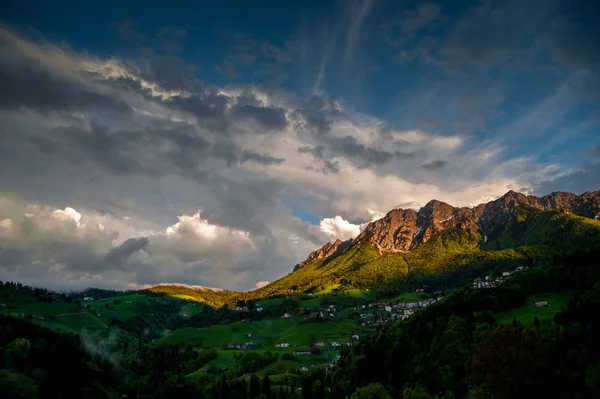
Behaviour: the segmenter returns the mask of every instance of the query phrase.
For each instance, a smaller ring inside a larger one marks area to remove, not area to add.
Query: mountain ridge
[[[338,240],[326,243],[323,247],[310,253],[306,259],[294,266],[294,271],[314,262],[327,263],[343,250],[351,245],[370,243],[374,245],[382,256],[390,255],[401,252],[408,252],[425,243],[437,234],[454,229],[468,233],[478,232],[483,238],[483,245],[494,238],[497,232],[507,225],[511,221],[529,211],[564,211],[596,220],[600,220],[600,191],[586,192],[580,195],[559,191],[540,197],[509,190],[507,193],[495,200],[469,207],[455,207],[439,200],[433,199],[418,210],[397,208],[388,212],[383,218],[370,222],[356,238],[345,241]]]

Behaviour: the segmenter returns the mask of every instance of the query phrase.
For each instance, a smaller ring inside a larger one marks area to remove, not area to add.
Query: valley
[[[177,391],[182,395],[201,392],[208,397],[220,397],[218,392],[262,390],[265,396],[305,397],[308,389],[317,397],[342,397],[373,381],[382,382],[400,360],[407,375],[386,385],[391,392],[401,392],[407,398],[412,389],[442,389],[460,396],[467,391],[464,362],[478,357],[476,336],[506,331],[554,341],[554,329],[567,318],[580,313],[573,306],[594,294],[600,280],[600,266],[596,255],[600,247],[597,192],[592,196],[572,197],[566,202],[526,197],[513,192],[484,207],[475,207],[470,212],[480,212],[478,223],[466,211],[435,202],[412,216],[403,211],[400,225],[393,211],[381,220],[371,223],[355,241],[331,243],[311,254],[288,275],[257,290],[243,293],[166,283],[140,291],[116,291],[93,289],[66,294],[6,281],[0,288],[0,316],[8,323],[32,324],[79,341],[92,375],[120,369],[126,377],[106,377],[116,393],[131,394],[137,390],[163,398]],[[492,209],[498,221],[494,226],[484,221],[485,209]],[[447,373],[430,382],[419,366],[433,373]],[[422,223],[415,232],[401,223]],[[462,348],[460,353],[444,354],[446,348]],[[13,335],[13,330],[3,330],[4,340]],[[486,223],[486,239],[482,239],[481,224]],[[398,237],[414,237],[411,245]],[[541,203],[555,204],[546,209],[538,209]],[[405,385],[416,380],[422,385]],[[145,379],[155,374],[153,383]]]

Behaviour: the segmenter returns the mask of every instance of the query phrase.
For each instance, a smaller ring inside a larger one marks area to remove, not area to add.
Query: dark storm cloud
[[[195,75],[195,70],[193,66],[188,64],[173,54],[161,55],[155,53],[151,50],[144,51],[138,61],[134,63],[129,62],[129,67],[136,70],[142,79],[155,83],[165,90],[184,90],[191,93],[202,92],[204,88],[202,82],[197,79]]]
[[[297,149],[299,153],[308,153],[312,155],[315,159],[315,160],[319,161],[319,165],[309,165],[307,169],[312,170],[320,171],[325,174],[330,173],[339,173],[339,162],[330,160],[326,158],[325,153],[325,146],[319,145],[314,147],[308,146],[303,146]]]
[[[322,159],[324,158],[324,154],[325,148],[321,145],[319,145],[314,147],[308,146],[303,146],[299,148],[298,147],[298,152],[301,153],[309,153],[318,159]]]
[[[27,109],[42,113],[102,109],[121,113],[130,111],[130,106],[111,96],[99,93],[80,85],[77,86],[71,82],[57,76],[53,76],[48,72],[38,68],[33,64],[29,64],[24,61],[20,62],[2,61],[0,67],[0,109],[12,110]],[[0,49],[0,59],[5,59],[2,53],[5,49]]]
[[[437,160],[432,162],[423,164],[420,167],[429,171],[438,171],[444,169],[448,164],[448,162],[443,160]]]
[[[174,174],[195,177],[202,176],[201,171],[217,161],[232,165],[250,162],[266,165],[281,164],[285,160],[238,147],[232,142],[222,139],[213,142],[202,136],[196,129],[186,124],[157,125],[143,129],[112,129],[93,121],[90,128],[77,126],[53,128],[46,135],[30,137],[30,142],[40,151],[48,155],[59,154],[71,163],[81,164],[92,160],[102,165],[110,172],[117,175],[139,174],[153,177]]]
[[[106,262],[114,266],[119,267],[132,255],[138,251],[143,250],[147,248],[149,244],[148,238],[144,237],[138,238],[131,238],[123,242],[120,246],[116,247],[110,249],[106,256]]]
[[[62,156],[69,161],[75,164],[79,164],[93,160],[103,165],[112,173],[120,175],[143,172],[155,174],[157,170],[147,171],[134,157],[130,156],[128,146],[133,145],[142,139],[142,132],[138,131],[120,132],[112,132],[106,127],[93,122],[91,128],[87,129],[82,127],[60,127],[49,130],[47,136],[35,136],[30,138],[31,143],[40,151],[49,155],[57,154]]]
[[[288,123],[286,118],[284,109],[280,108],[274,108],[251,105],[240,105],[236,104],[232,109],[232,113],[233,117],[243,119],[251,119],[259,123],[268,130],[280,130],[285,128]]]
[[[588,191],[597,191],[600,187],[600,146],[595,146],[583,152],[582,157],[583,162],[576,167],[574,171],[564,174],[559,175],[557,178],[540,182],[535,185],[536,194],[543,195],[556,191],[567,191],[575,193],[582,193]]]
[[[7,248],[0,251],[0,267],[4,269],[12,269],[17,267],[17,265],[23,264],[27,264],[32,262],[34,258],[31,251],[23,251],[18,248]]]
[[[331,124],[334,120],[343,118],[344,114],[336,108],[334,100],[325,99],[319,96],[313,95],[308,100],[304,101],[300,108],[295,111],[301,115],[309,126],[315,129],[318,133],[323,134],[327,133],[331,129]]]
[[[172,108],[181,110],[189,113],[197,118],[200,124],[205,125],[213,129],[219,129],[224,130],[228,127],[229,123],[224,114],[227,106],[231,101],[230,97],[219,93],[212,89],[195,93],[189,97],[173,97],[164,103]]]
[[[342,138],[333,137],[327,139],[330,149],[335,153],[348,158],[354,162],[357,167],[365,168],[383,165],[393,160],[402,160],[413,157],[415,154],[398,151],[391,152],[378,148],[372,148],[360,143],[353,136],[346,136]]]
[[[254,162],[263,165],[277,165],[283,163],[285,160],[281,158],[277,158],[262,154],[257,153],[253,151],[248,150],[244,150],[241,155],[240,161],[241,163],[248,162]]]

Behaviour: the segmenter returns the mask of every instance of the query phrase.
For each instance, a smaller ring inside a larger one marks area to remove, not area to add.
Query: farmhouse
[[[298,348],[300,349],[295,349],[293,352],[293,354],[297,356],[306,355],[310,355],[312,354],[312,350],[307,348]]]
[[[327,346],[327,343],[324,341],[319,341],[314,343],[314,346],[319,347],[323,347]]]
[[[547,302],[549,301],[537,301],[539,302],[535,302],[535,306],[538,307],[547,307],[551,305]]]
[[[338,341],[332,341],[331,343],[331,347],[341,347],[342,345],[342,343]]]
[[[248,348],[247,344],[243,343],[235,342],[230,342],[227,344],[227,348],[230,349],[248,349]]]
[[[274,346],[277,348],[288,348],[290,344],[287,342],[282,342],[284,343],[279,343]]]

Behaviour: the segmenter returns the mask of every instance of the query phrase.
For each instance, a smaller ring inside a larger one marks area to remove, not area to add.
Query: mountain
[[[442,288],[464,284],[485,271],[528,263],[541,263],[558,253],[600,247],[600,191],[578,195],[559,191],[543,197],[528,196],[511,191],[496,200],[473,207],[455,207],[434,199],[417,211],[410,209],[394,209],[378,220],[369,223],[358,237],[346,241],[336,240],[309,254],[305,260],[295,265],[291,273],[257,290],[248,292],[216,291],[171,285],[153,287],[149,291],[165,293],[202,302],[213,307],[234,303],[240,300],[254,300],[274,296],[285,296],[316,292],[341,286],[352,287],[376,287],[382,290],[414,289],[425,284]]]
[[[292,273],[250,294],[251,298],[313,291],[325,287],[344,285],[355,286],[369,286],[394,285],[409,281],[420,281],[427,276],[452,276],[459,282],[484,269],[545,259],[553,254],[594,247],[600,244],[600,191],[585,193],[579,196],[569,193],[557,192],[542,197],[528,196],[511,190],[496,200],[473,207],[455,207],[434,199],[417,211],[410,209],[394,209],[378,220],[369,223],[361,234],[353,240],[330,242],[310,254],[306,259],[295,266]]]
[[[557,192],[543,197],[527,196],[510,190],[499,199],[470,208],[466,207],[458,208],[437,200],[432,200],[418,211],[410,209],[395,209],[389,212],[382,218],[369,224],[357,238],[343,243],[339,240],[333,243],[328,243],[320,249],[311,253],[306,260],[295,266],[294,270],[312,263],[329,261],[349,245],[373,244],[381,256],[413,250],[435,237],[452,231],[460,234],[481,235],[484,244],[495,237],[513,221],[522,220],[536,211],[563,211],[596,220],[600,219],[600,191],[584,193],[581,197],[571,193]]]
[[[329,242],[319,249],[310,253],[305,261],[298,264],[294,267],[294,271],[295,271],[304,266],[319,261],[326,262],[339,254],[346,248],[352,244],[353,238],[343,242],[338,239],[334,243]]]

